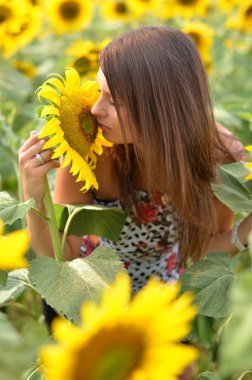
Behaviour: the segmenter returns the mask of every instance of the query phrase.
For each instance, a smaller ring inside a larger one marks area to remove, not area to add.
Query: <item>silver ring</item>
[[[45,163],[45,162],[40,154],[41,153],[36,153],[35,158],[36,156],[37,161],[38,160],[41,165],[44,165]]]

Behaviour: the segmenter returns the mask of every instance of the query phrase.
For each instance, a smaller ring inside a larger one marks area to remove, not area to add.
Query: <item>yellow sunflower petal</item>
[[[58,106],[60,105],[60,97],[58,93],[54,90],[48,86],[46,86],[50,88],[42,88],[38,93],[38,97],[41,102],[41,97],[45,98],[46,99],[51,101]]]
[[[65,89],[64,83],[60,79],[56,78],[55,79],[54,77],[49,79],[44,83],[49,84],[50,84],[54,86],[58,89],[63,93],[64,93]]]
[[[0,237],[0,268],[8,270],[19,268],[28,267],[28,262],[24,257],[29,247],[29,234],[27,230],[18,230],[5,235]]]
[[[48,115],[52,115],[59,116],[59,109],[56,107],[52,105],[47,105],[49,106],[44,106],[42,111],[40,117],[47,117]]]
[[[60,143],[61,143],[63,135],[63,132],[61,131],[57,131],[57,133],[52,137],[43,145],[43,149],[48,149]]]
[[[66,80],[66,91],[71,93],[75,91],[79,88],[80,84],[80,78],[78,73],[75,69],[71,68],[67,68],[65,72]]]
[[[59,129],[58,128],[60,124],[59,120],[57,118],[53,118],[51,119],[50,119],[39,134],[39,138],[41,138],[52,135],[53,134],[57,133]]]
[[[245,146],[245,149],[249,151],[252,151],[252,145],[248,146]]]

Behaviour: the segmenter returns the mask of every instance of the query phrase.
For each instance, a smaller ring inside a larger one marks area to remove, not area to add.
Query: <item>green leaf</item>
[[[199,374],[197,380],[221,380],[221,379],[217,373],[211,372],[205,371],[207,372],[203,372]]]
[[[12,224],[18,219],[25,217],[26,214],[28,210],[35,207],[35,201],[34,199],[30,199],[25,202],[19,202],[11,197],[9,193],[5,192],[0,192],[0,218],[2,218],[4,222],[4,224]]]
[[[250,181],[245,182],[244,177],[248,174],[248,170],[244,166],[242,162],[219,166],[219,173],[221,181],[222,182],[218,183],[212,184],[212,188],[215,194],[219,199],[236,213],[239,212],[252,212],[252,187]]]
[[[0,339],[0,379],[9,380],[24,380],[24,374],[28,368],[36,363],[37,350],[41,345],[46,343],[48,336],[45,325],[38,321],[34,322],[27,321],[25,328],[22,332],[22,334],[17,331],[12,325],[5,314],[0,313],[0,332],[1,330]]]
[[[94,234],[114,241],[118,240],[126,218],[126,214],[122,209],[97,205],[85,205],[81,206],[63,205],[55,205],[55,209],[57,221],[60,230],[64,230],[68,217],[74,214],[68,233],[73,235],[82,236],[85,234]]]
[[[2,286],[6,286],[7,278],[8,280],[8,273],[5,271],[1,270],[0,273],[0,289]]]
[[[124,266],[118,259],[118,257],[114,250],[108,247],[98,247],[91,255],[83,259],[79,258],[72,261],[62,263],[48,257],[39,257],[31,261],[30,272],[30,278],[36,289],[51,307],[63,315],[72,320],[76,323],[80,323],[80,308],[83,303],[91,300],[95,302],[97,301],[102,290],[113,282],[117,273],[124,270]]]
[[[195,302],[199,309],[199,314],[216,318],[222,318],[228,316],[229,314],[230,293],[234,282],[236,278],[236,276],[231,268],[233,258],[229,254],[221,252],[215,252],[209,254],[196,262],[191,266],[181,275],[180,279],[182,283],[182,291],[192,291],[195,295]]]
[[[9,64],[8,60],[0,59],[0,70],[1,74],[0,79],[0,96],[5,99],[9,99],[18,103],[23,100],[22,99],[34,91],[33,90],[30,80],[15,69]]]
[[[231,307],[232,317],[223,333],[223,339],[220,348],[220,366],[219,364],[220,371],[223,376],[229,376],[238,372],[241,372],[252,369],[252,331],[251,327],[252,315],[252,272],[247,272],[240,274],[232,290],[231,299]]]
[[[21,295],[25,288],[25,286],[30,285],[30,282],[28,278],[28,270],[26,269],[17,269],[8,273],[8,278],[5,286],[0,287],[0,304],[10,300],[10,299],[14,299]]]

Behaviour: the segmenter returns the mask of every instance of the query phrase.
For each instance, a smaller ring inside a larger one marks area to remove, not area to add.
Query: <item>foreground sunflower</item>
[[[64,154],[64,159],[62,167],[71,166],[70,171],[74,176],[78,174],[76,182],[82,181],[86,182],[80,191],[86,191],[92,187],[97,188],[99,187],[92,169],[96,167],[97,155],[101,155],[103,150],[102,146],[111,146],[111,143],[105,140],[95,118],[91,113],[91,108],[99,96],[97,83],[93,81],[88,81],[80,86],[80,78],[78,72],[72,68],[66,68],[65,73],[65,79],[61,76],[57,74],[43,83],[38,89],[37,94],[40,101],[42,97],[50,103],[42,107],[40,117],[45,117],[49,120],[39,135],[40,138],[49,137],[49,140],[44,144],[43,149],[53,148],[54,153],[52,159],[58,158]]]
[[[14,269],[27,267],[28,263],[24,256],[27,252],[29,247],[29,235],[27,230],[21,230],[15,231],[5,235],[3,235],[4,229],[4,225],[2,220],[0,218],[0,269],[6,270],[10,270]]]
[[[192,298],[190,294],[185,293],[177,299],[179,286],[174,284],[166,284],[156,279],[151,279],[130,303],[130,282],[128,274],[120,273],[117,278],[114,285],[110,288],[105,289],[99,306],[91,302],[83,305],[81,310],[82,326],[75,326],[64,320],[55,320],[52,328],[58,344],[46,346],[42,348],[40,357],[46,373],[48,380],[165,380],[176,380],[183,371],[197,356],[197,350],[190,346],[178,342],[190,332],[190,324],[196,312],[191,304]]]

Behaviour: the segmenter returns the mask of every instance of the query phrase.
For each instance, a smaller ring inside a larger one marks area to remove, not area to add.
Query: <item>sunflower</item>
[[[24,256],[28,250],[29,246],[29,235],[27,230],[21,230],[15,231],[5,235],[3,235],[4,229],[3,221],[0,218],[0,269],[9,270],[20,268],[27,267],[28,263]]]
[[[191,321],[195,315],[195,308],[191,305],[192,297],[187,292],[178,298],[179,285],[166,284],[154,278],[130,301],[130,280],[127,274],[121,272],[111,288],[105,289],[99,306],[92,303],[84,304],[81,309],[82,326],[75,326],[68,322],[59,319],[54,322],[53,329],[57,344],[43,347],[40,356],[46,370],[48,380],[141,380],[176,380],[183,371],[197,356],[197,349],[178,342],[189,333]]]
[[[159,15],[162,10],[163,9],[160,9],[162,4],[161,3],[162,0],[128,0],[128,5],[133,14],[135,14],[138,16],[136,17],[141,17],[145,15],[146,13],[150,12],[156,14],[154,15]]]
[[[239,13],[239,26],[241,30],[246,32],[252,28],[252,0],[249,0],[242,2],[239,8],[238,15]]]
[[[28,77],[29,78],[34,78],[36,75],[37,77],[37,72],[36,68],[31,62],[23,60],[11,60],[11,63],[13,67],[24,75]]]
[[[209,65],[211,61],[210,54],[213,43],[214,30],[207,25],[200,22],[188,22],[190,21],[186,22],[183,28],[182,27],[183,32],[189,35],[195,44],[204,63],[207,67]]]
[[[188,18],[196,16],[204,16],[206,15],[209,8],[210,2],[210,0],[166,0],[164,4],[163,13],[163,18],[165,17],[170,18],[177,17]]]
[[[15,28],[11,27],[11,24],[7,25],[2,29],[2,34],[1,43],[3,51],[3,56],[8,57],[16,53],[19,49],[23,47],[32,41],[38,34],[41,28],[42,16],[41,10],[37,7],[27,6],[23,10],[22,17],[15,19]],[[25,1],[24,4],[28,4]]]
[[[48,4],[46,8],[49,21],[55,31],[60,34],[71,32],[78,31],[85,27],[90,23],[92,18],[94,5],[92,1],[86,0],[48,0]]]
[[[67,55],[72,56],[73,60],[70,64],[70,66],[77,70],[81,76],[86,75],[91,76],[95,78],[99,67],[98,57],[101,50],[105,45],[107,45],[110,40],[108,37],[99,43],[95,43],[90,40],[78,40],[73,43],[66,51]]]
[[[49,120],[40,133],[40,138],[50,136],[49,140],[44,144],[43,149],[54,148],[54,152],[52,159],[65,155],[63,167],[71,164],[70,171],[74,176],[78,174],[76,182],[83,181],[86,182],[80,191],[86,191],[92,187],[99,188],[94,174],[92,171],[96,165],[97,157],[95,154],[101,155],[103,150],[101,145],[108,146],[112,145],[103,138],[101,129],[99,128],[96,120],[90,112],[92,106],[98,98],[98,86],[96,82],[88,81],[80,86],[80,78],[76,70],[72,68],[66,68],[65,75],[66,79],[57,74],[43,83],[37,90],[39,101],[42,98],[48,100],[49,104],[42,107],[40,117],[47,117]]]
[[[248,162],[250,163],[245,164],[245,167],[251,170],[252,169],[252,162]],[[245,177],[246,180],[251,180],[252,178],[252,170],[250,173],[250,174]],[[252,145],[251,146],[247,146],[244,148],[248,151],[252,152]]]
[[[226,11],[224,12],[228,12],[232,11],[232,9],[236,6],[240,4],[240,0],[218,0],[218,5],[220,9]]]
[[[134,16],[128,4],[127,0],[108,0],[100,5],[100,10],[102,17],[108,21],[116,21],[125,22],[130,22],[133,20]]]

